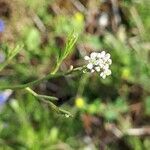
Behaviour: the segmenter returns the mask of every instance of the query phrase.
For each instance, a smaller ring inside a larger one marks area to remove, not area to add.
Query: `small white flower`
[[[84,58],[85,60],[89,60],[91,58],[89,56],[85,56]]]
[[[107,52],[103,51],[99,54],[101,54],[101,58],[105,58],[106,53]]]
[[[93,70],[92,68],[91,73],[95,72],[94,68]]]
[[[91,59],[95,59],[97,57],[97,53],[95,52],[94,52],[90,54]]]
[[[107,60],[110,59],[110,54],[108,52],[105,56],[105,57]]]
[[[112,60],[110,59],[107,60],[107,61],[110,66],[112,64]]]
[[[109,65],[107,64],[106,63],[103,67],[104,70],[108,70],[109,69]]]
[[[94,64],[90,63],[87,65],[87,68],[91,70],[92,68],[93,70],[93,65]]]
[[[87,62],[88,60],[87,68],[91,73],[95,72],[95,71],[99,73],[102,78],[105,79],[107,75],[108,76],[111,75],[111,69],[110,71],[109,67],[112,63],[111,56],[110,54],[105,52],[106,51],[101,51],[103,52],[93,52],[90,54],[90,58],[89,56],[85,56],[84,58]]]
[[[98,65],[96,68],[95,66],[95,70],[98,72],[100,72],[100,67]]]
[[[109,18],[108,14],[103,12],[102,14],[101,12],[101,16],[100,16],[98,21],[100,26],[102,27],[106,27],[107,26],[109,22]]]
[[[103,72],[99,74],[101,75],[100,76],[104,79],[106,78],[106,74]]]
[[[111,70],[109,68],[106,72],[107,77],[108,76],[111,75]]]

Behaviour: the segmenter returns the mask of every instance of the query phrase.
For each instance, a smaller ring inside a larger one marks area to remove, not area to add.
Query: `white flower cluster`
[[[109,68],[110,64],[111,66],[112,61],[110,57],[110,54],[105,52],[106,51],[101,51],[103,52],[93,52],[90,54],[90,58],[89,56],[85,56],[84,58],[87,62],[88,60],[88,63],[86,67],[87,67],[87,69],[91,71],[91,73],[95,72],[95,71],[99,73],[102,78],[105,79],[107,75],[108,76],[111,75],[111,70]]]

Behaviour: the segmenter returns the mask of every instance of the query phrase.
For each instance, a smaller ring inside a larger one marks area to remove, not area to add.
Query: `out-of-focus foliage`
[[[58,66],[60,72],[69,70],[71,65],[75,67],[84,65],[83,57],[94,51],[100,51],[105,50],[111,54],[113,63],[111,67],[112,75],[104,80],[100,78],[97,74],[92,75],[88,74],[76,74],[72,76],[64,77],[45,81],[33,87],[36,93],[55,96],[59,98],[57,105],[69,111],[74,117],[63,116],[52,111],[50,107],[23,90],[15,90],[8,95],[5,104],[2,100],[6,91],[0,91],[0,149],[17,150],[45,150],[77,150],[95,150],[99,149],[118,150],[122,149],[149,150],[150,145],[150,107],[150,21],[149,0],[115,0],[90,0],[0,0],[0,85],[15,85],[27,83],[36,79],[40,78],[54,70],[54,66]],[[69,43],[67,37],[74,32],[80,36],[72,38]],[[76,41],[75,48],[72,47]]]

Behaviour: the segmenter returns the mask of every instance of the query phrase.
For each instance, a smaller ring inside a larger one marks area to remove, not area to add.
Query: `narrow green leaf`
[[[20,51],[23,47],[23,45],[17,45],[14,49],[10,50],[8,54],[7,59],[4,63],[0,65],[0,71],[2,71],[9,63]]]

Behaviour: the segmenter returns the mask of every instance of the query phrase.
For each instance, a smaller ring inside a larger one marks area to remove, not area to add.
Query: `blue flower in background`
[[[12,93],[12,90],[6,90],[2,92],[0,92],[0,105],[1,107],[4,103],[5,105],[5,103],[8,99]]]
[[[0,20],[0,32],[4,32],[5,26],[4,22],[1,18]]]

